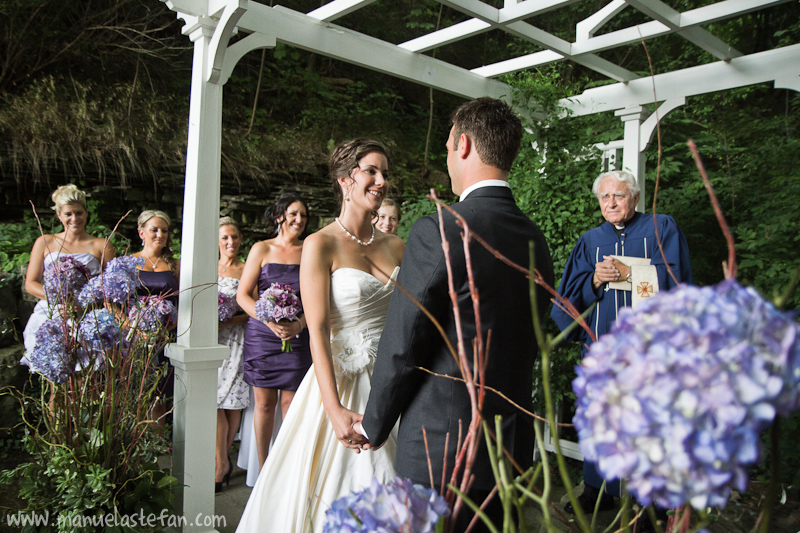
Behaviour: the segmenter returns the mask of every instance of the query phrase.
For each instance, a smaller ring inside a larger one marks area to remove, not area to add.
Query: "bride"
[[[361,419],[369,395],[371,373],[393,286],[387,275],[396,278],[404,248],[403,240],[393,235],[376,232],[370,221],[387,193],[388,161],[384,147],[375,141],[357,139],[340,144],[331,155],[329,166],[335,194],[341,202],[340,217],[305,240],[301,259],[300,282],[309,333],[313,364],[297,391],[274,445],[260,474],[238,526],[237,532],[295,532],[322,531],[326,511],[336,499],[367,486],[373,477],[385,481],[394,477],[395,438],[391,438],[381,449],[367,453],[359,453],[367,442],[352,426]]]

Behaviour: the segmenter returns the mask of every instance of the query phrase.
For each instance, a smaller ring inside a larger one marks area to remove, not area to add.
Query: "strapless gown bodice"
[[[373,366],[377,352],[377,348],[383,328],[393,287],[392,282],[382,283],[369,273],[354,268],[339,268],[331,274],[331,348],[337,375],[352,375]],[[394,278],[399,269],[395,269]]]
[[[60,257],[71,257],[88,268],[91,276],[96,276],[100,271],[100,260],[90,253],[67,253],[56,251],[54,251],[45,256],[43,263],[43,268],[46,268]]]

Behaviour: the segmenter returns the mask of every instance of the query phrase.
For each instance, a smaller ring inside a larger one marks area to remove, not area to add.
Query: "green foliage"
[[[429,198],[427,193],[425,194],[420,194],[404,201],[401,207],[402,215],[397,233],[400,237],[407,241],[412,225],[419,219],[436,212],[436,204]],[[451,193],[444,190],[444,187],[438,187],[437,194],[441,200],[448,198]]]
[[[26,218],[25,222],[17,223],[4,223],[0,224],[0,271],[12,273],[17,276],[19,275],[19,267],[27,263],[30,259],[30,251],[36,239],[40,234],[36,221],[32,216]]]

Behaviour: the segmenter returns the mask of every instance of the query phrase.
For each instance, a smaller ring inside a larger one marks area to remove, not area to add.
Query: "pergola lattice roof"
[[[214,497],[212,490],[217,369],[229,350],[217,343],[216,291],[206,290],[216,282],[217,218],[219,208],[222,90],[237,62],[251,50],[273,47],[280,42],[467,98],[490,96],[512,101],[513,88],[495,79],[503,74],[539,67],[558,61],[571,61],[609,80],[610,84],[589,89],[563,102],[575,115],[614,111],[624,123],[624,139],[603,147],[611,164],[632,171],[643,186],[644,154],[660,117],[684,104],[689,96],[771,81],[776,88],[800,89],[800,44],[743,55],[707,28],[763,9],[772,9],[790,0],[710,0],[702,7],[680,13],[661,0],[613,0],[574,26],[574,41],[569,42],[534,24],[548,13],[578,4],[580,0],[433,0],[464,15],[460,22],[397,44],[380,39],[380,24],[375,24],[376,35],[369,36],[336,24],[377,0],[333,0],[306,14],[280,4],[272,7],[249,0],[162,0],[185,21],[183,32],[194,44],[182,240],[178,340],[166,349],[176,371],[176,393],[173,453],[175,472],[181,485],[175,507],[188,517],[213,515]],[[698,47],[698,64],[684,69],[643,77],[601,56],[604,52],[648,40],[677,35]],[[534,52],[469,69],[426,55],[430,51],[492,31],[504,32],[538,48]],[[637,10],[643,23],[602,33],[602,28],[624,9]],[[199,522],[184,526],[184,531],[215,531]],[[660,102],[656,115],[650,113],[643,105]]]

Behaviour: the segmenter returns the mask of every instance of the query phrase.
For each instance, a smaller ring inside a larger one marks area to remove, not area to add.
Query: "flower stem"
[[[770,479],[763,510],[762,518],[759,529],[759,533],[768,533],[770,529],[770,519],[777,497],[779,484],[780,470],[780,448],[779,444],[780,430],[780,418],[777,417],[770,428]]]

